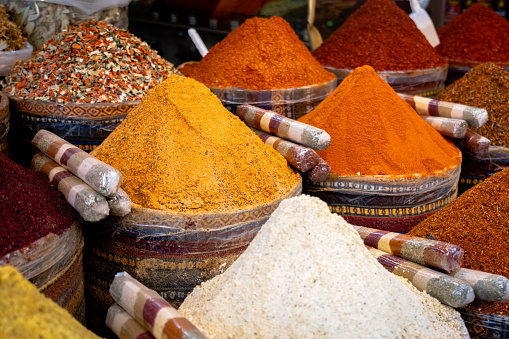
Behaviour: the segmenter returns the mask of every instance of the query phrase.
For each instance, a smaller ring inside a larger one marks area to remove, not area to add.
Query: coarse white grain
[[[331,214],[326,203],[316,198],[303,195],[283,201],[246,250],[225,272],[196,288],[186,299],[180,308],[181,313],[211,338],[409,338],[461,338],[463,333],[457,330],[463,326],[459,317],[444,317],[441,311],[434,310],[418,291],[410,288],[380,265],[365,247],[357,232],[338,215]]]

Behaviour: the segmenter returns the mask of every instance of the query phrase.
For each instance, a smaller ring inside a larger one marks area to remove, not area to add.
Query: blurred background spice
[[[21,49],[25,47],[26,38],[22,34],[20,28],[10,20],[10,16],[6,13],[4,5],[0,5],[0,51],[15,51]]]

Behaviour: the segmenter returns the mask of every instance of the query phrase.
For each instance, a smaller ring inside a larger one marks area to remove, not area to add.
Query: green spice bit
[[[103,22],[88,22],[72,27],[68,31],[60,33],[47,43],[30,59],[23,63],[16,63],[12,72],[4,81],[4,91],[9,95],[16,98],[49,101],[60,103],[94,103],[103,102],[114,103],[141,100],[148,91],[175,72],[174,65],[162,58],[144,42],[126,31]]]

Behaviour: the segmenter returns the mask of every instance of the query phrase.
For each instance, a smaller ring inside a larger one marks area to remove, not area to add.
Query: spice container
[[[400,71],[377,71],[377,74],[383,79],[397,92],[405,94],[412,94],[422,96],[434,96],[442,91],[444,88],[448,70],[448,66],[446,66],[429,69],[424,69]],[[340,83],[354,70],[348,69],[338,69],[326,66],[325,68],[335,74],[338,79],[338,83]]]
[[[10,126],[9,123],[10,114],[9,105],[9,100],[7,96],[2,92],[0,92],[0,153],[8,155],[9,151],[8,144],[8,135]]]
[[[471,337],[475,339],[501,338],[505,338],[509,337],[509,317],[505,316],[491,315],[464,309],[456,309],[461,315],[467,329]]]
[[[19,60],[24,61],[32,57],[33,51],[33,46],[28,42],[25,43],[25,48],[19,50],[13,51],[4,51],[0,52],[0,76],[6,76],[10,74],[14,64]]]
[[[88,323],[98,327],[97,331],[104,331],[103,323],[108,309],[113,303],[108,291],[116,273],[125,271],[149,288],[154,290],[177,308],[194,287],[222,272],[245,250],[258,231],[283,199],[301,194],[301,186],[300,182],[285,195],[272,202],[244,210],[223,213],[207,214],[176,213],[149,209],[133,205],[132,212],[124,217],[109,217],[97,223],[86,225],[87,244],[85,266],[87,286]]]

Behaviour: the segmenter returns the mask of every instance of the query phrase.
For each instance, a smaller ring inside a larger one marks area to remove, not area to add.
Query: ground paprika
[[[352,69],[365,65],[371,65],[376,71],[429,69],[447,65],[446,61],[436,52],[406,13],[402,10],[392,0],[369,0],[350,16],[345,23],[341,26],[313,52],[313,56],[323,65],[339,69]]]
[[[257,90],[286,89],[314,85],[329,82],[335,79],[334,75],[323,68],[313,57],[308,49],[299,39],[289,24],[283,19],[279,17],[274,17],[267,19],[255,17],[247,20],[220,42],[211,48],[209,52],[198,64],[182,69],[183,74],[199,81],[210,87],[235,87],[244,89]]]
[[[459,165],[461,161],[460,151],[430,126],[404,101],[396,93],[370,66],[364,66],[356,69],[323,101],[311,112],[298,120],[322,129],[329,133],[332,139],[331,145],[325,150],[317,153],[331,166],[331,172],[341,176],[400,175],[406,177],[431,175],[451,169]]]

